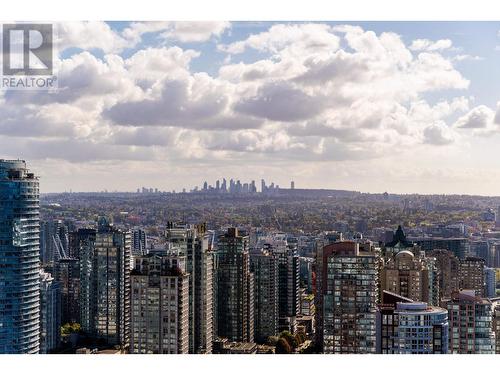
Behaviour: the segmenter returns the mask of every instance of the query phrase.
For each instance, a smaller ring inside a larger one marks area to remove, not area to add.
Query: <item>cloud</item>
[[[479,61],[483,60],[483,58],[479,56],[465,54],[461,54],[454,57],[453,56],[453,61],[461,62],[462,61]]]
[[[453,45],[451,39],[444,39],[433,41],[426,39],[417,39],[412,42],[409,48],[410,50],[415,51],[440,51],[450,49]]]
[[[162,34],[164,38],[186,43],[199,43],[207,41],[213,37],[219,37],[231,27],[230,22],[191,22],[180,21],[171,23],[169,29]]]
[[[279,83],[266,85],[260,88],[255,96],[244,99],[236,103],[234,109],[238,112],[253,116],[260,117],[276,121],[296,121],[311,118],[321,113],[325,108],[327,103],[326,98],[315,96],[311,96],[287,83],[283,82]]]
[[[439,121],[425,128],[423,133],[424,137],[424,143],[434,145],[448,145],[456,141],[457,135],[455,131],[443,122]]]
[[[327,53],[336,50],[339,46],[339,38],[331,32],[331,27],[323,24],[301,24],[297,25],[285,24],[272,25],[269,30],[258,34],[253,34],[243,41],[239,41],[226,45],[219,45],[219,50],[232,54],[242,54],[246,49],[251,49],[273,53],[278,53],[290,55],[299,55],[306,51],[308,54]]]
[[[491,109],[483,105],[481,105],[474,108],[465,115],[461,117],[455,122],[454,126],[458,128],[465,129],[485,129],[489,128],[493,121],[495,114]]]
[[[9,92],[0,98],[0,109],[4,115],[0,122],[0,133],[16,141],[16,147],[39,147],[38,153],[25,151],[32,157],[70,160],[74,163],[102,160],[173,160],[182,165],[205,162],[220,165],[228,160],[258,165],[277,162],[340,161],[368,160],[430,147],[460,142],[458,126],[449,127],[446,123],[469,110],[468,81],[454,66],[452,57],[443,56],[440,49],[429,47],[415,54],[399,35],[390,32],[380,33],[346,25],[332,26],[318,23],[274,24],[267,29],[224,44],[222,36],[232,27],[229,23],[149,22],[133,22],[120,31],[104,23],[95,24],[103,39],[90,33],[91,23],[79,23],[67,26],[64,36],[67,47],[85,48],[56,60],[59,73],[59,92],[49,95],[38,92]],[[199,63],[222,53],[234,57],[236,64],[222,56],[214,73],[200,71]],[[449,100],[430,101],[428,93],[444,93]]]

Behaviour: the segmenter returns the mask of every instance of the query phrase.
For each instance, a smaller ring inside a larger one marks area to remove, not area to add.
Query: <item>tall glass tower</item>
[[[0,159],[0,353],[39,353],[40,327],[39,307],[40,302],[39,277],[39,179],[27,170],[25,161]]]

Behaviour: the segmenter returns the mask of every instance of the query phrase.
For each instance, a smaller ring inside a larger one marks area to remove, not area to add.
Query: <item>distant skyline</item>
[[[293,179],[297,188],[317,188],[396,193],[500,195],[500,170],[498,166],[498,146],[500,139],[500,22],[335,22],[74,22],[57,24],[59,92],[55,93],[13,91],[0,93],[0,158],[25,158],[30,169],[40,176],[41,193],[69,191],[134,191],[142,185],[177,191],[228,176],[244,181],[265,179],[287,188]]]

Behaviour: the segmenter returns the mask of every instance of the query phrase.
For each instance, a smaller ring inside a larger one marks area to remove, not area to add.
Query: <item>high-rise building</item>
[[[295,188],[295,182],[293,181],[291,181],[290,188],[292,190],[296,189]]]
[[[443,302],[448,311],[449,331],[449,354],[495,354],[495,337],[493,323],[493,310],[491,301],[476,295],[475,290],[463,290],[453,294],[452,299]]]
[[[383,303],[379,305],[380,322],[379,333],[379,337],[380,349],[376,352],[384,354],[446,354],[448,351],[448,312],[443,308],[431,306],[424,302],[416,302],[389,292],[384,291],[382,299]]]
[[[254,309],[255,315],[255,339],[257,343],[267,343],[268,337],[278,335],[279,301],[278,285],[279,277],[279,263],[277,257],[267,250],[261,249],[250,254],[250,259],[251,271],[254,275],[255,287],[255,305]]]
[[[56,262],[54,269],[54,279],[60,284],[61,294],[61,324],[70,323],[76,323],[80,321],[80,264],[78,259],[67,258],[65,259],[61,259]]]
[[[484,268],[485,286],[485,297],[490,298],[496,297],[496,272],[494,268]]]
[[[485,266],[492,267],[494,263],[494,258],[493,249],[488,240],[479,240],[477,241],[472,241],[470,244],[470,251],[472,255],[476,257],[481,258],[485,261]]]
[[[95,228],[80,228],[76,230],[69,233],[69,254],[67,254],[69,258],[80,259],[80,252],[89,248],[90,247],[94,246],[96,235],[97,232]]]
[[[391,292],[416,301],[422,301],[434,305],[439,305],[439,286],[438,271],[433,258],[417,257],[409,250],[402,250],[392,257],[385,263],[381,273],[381,289]]]
[[[131,274],[131,285],[130,352],[137,354],[187,354],[189,350],[189,276],[185,271],[185,256],[181,255],[178,249],[171,249],[163,255],[158,253],[135,257],[135,264]]]
[[[136,228],[131,231],[131,245],[132,255],[146,255],[147,253],[147,237],[146,233],[143,229],[137,228]]]
[[[471,289],[476,290],[477,294],[484,296],[485,291],[484,288],[485,278],[484,274],[485,262],[482,258],[472,257],[467,257],[460,261],[459,279],[459,283],[460,289]]]
[[[80,319],[83,330],[92,337],[100,340],[108,345],[119,345],[124,348],[128,346],[129,340],[130,296],[130,259],[131,255],[130,242],[130,232],[115,228],[102,216],[98,222],[98,226],[94,242],[90,241],[84,243],[80,250]]]
[[[460,259],[464,259],[469,253],[470,247],[469,239],[460,237],[454,238],[430,237],[409,237],[410,240],[415,243],[423,250],[427,253],[428,252],[439,249],[444,249],[452,252],[456,257]]]
[[[53,265],[55,261],[62,257],[65,257],[68,251],[69,243],[68,234],[68,230],[61,220],[49,220],[41,223],[40,228],[40,248],[41,260],[44,265]]]
[[[327,245],[317,253],[317,296],[316,303],[317,325],[316,333],[318,344],[324,353],[376,353],[376,318],[378,298],[379,254],[372,248],[365,248],[361,251],[359,243],[347,241]]]
[[[0,159],[0,310],[0,353],[9,354],[38,353],[40,340],[40,290],[39,211],[39,184],[38,179],[34,174],[29,172],[24,161],[18,160],[6,160]]]
[[[214,254],[211,247],[211,233],[207,232],[206,224],[192,225],[182,225],[169,222],[165,234],[166,239],[168,246],[172,246],[179,249],[186,258],[186,271],[189,275],[189,353],[211,353],[214,332],[213,303],[214,286],[213,283],[213,262]]]
[[[495,354],[500,354],[500,300],[499,296],[494,298],[490,299],[492,301],[493,317],[492,323],[493,327],[493,331],[495,334]]]
[[[264,250],[268,251],[276,257],[278,261],[278,295],[279,317],[279,331],[289,331],[294,333],[296,329],[296,318],[300,311],[300,258],[298,254],[296,245],[288,243],[285,237],[280,234],[276,234],[274,238],[264,241],[263,246]]]
[[[249,240],[248,236],[239,234],[237,228],[229,228],[225,234],[220,236],[218,240],[217,259],[217,326],[218,336],[229,339],[230,341],[247,342],[254,342],[254,282],[253,275],[250,271],[250,261],[248,245]]]
[[[54,280],[51,274],[40,270],[40,353],[49,353],[58,347],[60,342],[61,312],[61,301],[60,286],[58,282]]]
[[[460,261],[453,253],[447,250],[439,250],[439,249],[428,253],[429,256],[436,259],[436,265],[439,272],[439,291],[440,301],[444,299],[449,299],[454,291],[458,291],[460,289],[459,282]]]

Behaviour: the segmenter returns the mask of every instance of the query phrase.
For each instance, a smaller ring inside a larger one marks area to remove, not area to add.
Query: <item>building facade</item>
[[[278,282],[279,278],[279,263],[277,258],[270,251],[262,250],[250,253],[250,261],[251,271],[254,275],[255,289],[255,304],[254,308],[255,316],[255,341],[262,344],[267,343],[269,336],[276,336],[278,332],[279,304]]]
[[[217,259],[217,320],[218,336],[232,341],[241,342],[254,342],[254,280],[253,275],[250,271],[250,259],[248,245],[249,237],[244,235],[240,235],[237,228],[229,228],[226,233],[220,236],[218,240]]]
[[[471,289],[476,291],[476,294],[484,296],[485,294],[485,262],[482,258],[474,257],[467,257],[460,261],[459,278],[459,283],[460,289]]]
[[[416,301],[422,301],[437,305],[439,304],[439,281],[437,268],[435,264],[435,260],[431,258],[417,257],[409,250],[402,250],[388,260],[384,265],[381,275],[381,289],[397,294]]]
[[[345,241],[325,246],[318,254],[318,279],[322,279],[318,284],[316,305],[317,321],[316,333],[319,345],[324,353],[376,353],[376,318],[378,298],[379,272],[379,254],[373,249],[360,251],[360,245],[355,242]]]
[[[135,265],[131,273],[131,317],[130,352],[136,354],[187,354],[189,350],[189,276],[185,271],[185,257],[176,252],[172,251],[168,254],[153,254],[135,257],[134,261]]]
[[[169,221],[165,234],[167,242],[167,246],[172,246],[178,249],[186,258],[186,271],[189,275],[189,353],[201,353],[208,354],[212,352],[212,343],[214,336],[214,278],[213,271],[214,253],[212,250],[212,233],[207,231],[206,224],[193,225],[175,224]]]
[[[40,348],[40,297],[39,202],[39,184],[38,179],[34,174],[29,172],[24,161],[18,160],[6,160],[0,159],[0,266],[1,270],[0,275],[0,353],[13,354],[38,353]]]
[[[431,306],[424,302],[415,302],[401,296],[384,291],[383,303],[379,307],[380,320],[379,337],[379,343],[380,347],[377,352],[383,354],[444,354],[448,353],[448,312],[443,308]]]
[[[91,238],[80,247],[80,280],[81,284],[80,297],[80,317],[82,329],[89,335],[105,345],[119,345],[124,348],[128,347],[129,339],[130,297],[130,259],[131,255],[130,240],[130,232],[114,228],[106,219],[101,217],[98,222],[98,226],[93,243]]]
[[[60,340],[61,316],[61,292],[59,283],[53,278],[51,274],[43,271],[40,271],[40,346],[40,353],[46,354],[59,347]]]
[[[449,331],[449,354],[495,354],[495,336],[493,322],[493,307],[491,301],[477,295],[475,290],[463,290],[453,294],[452,298],[444,303],[448,311]]]

